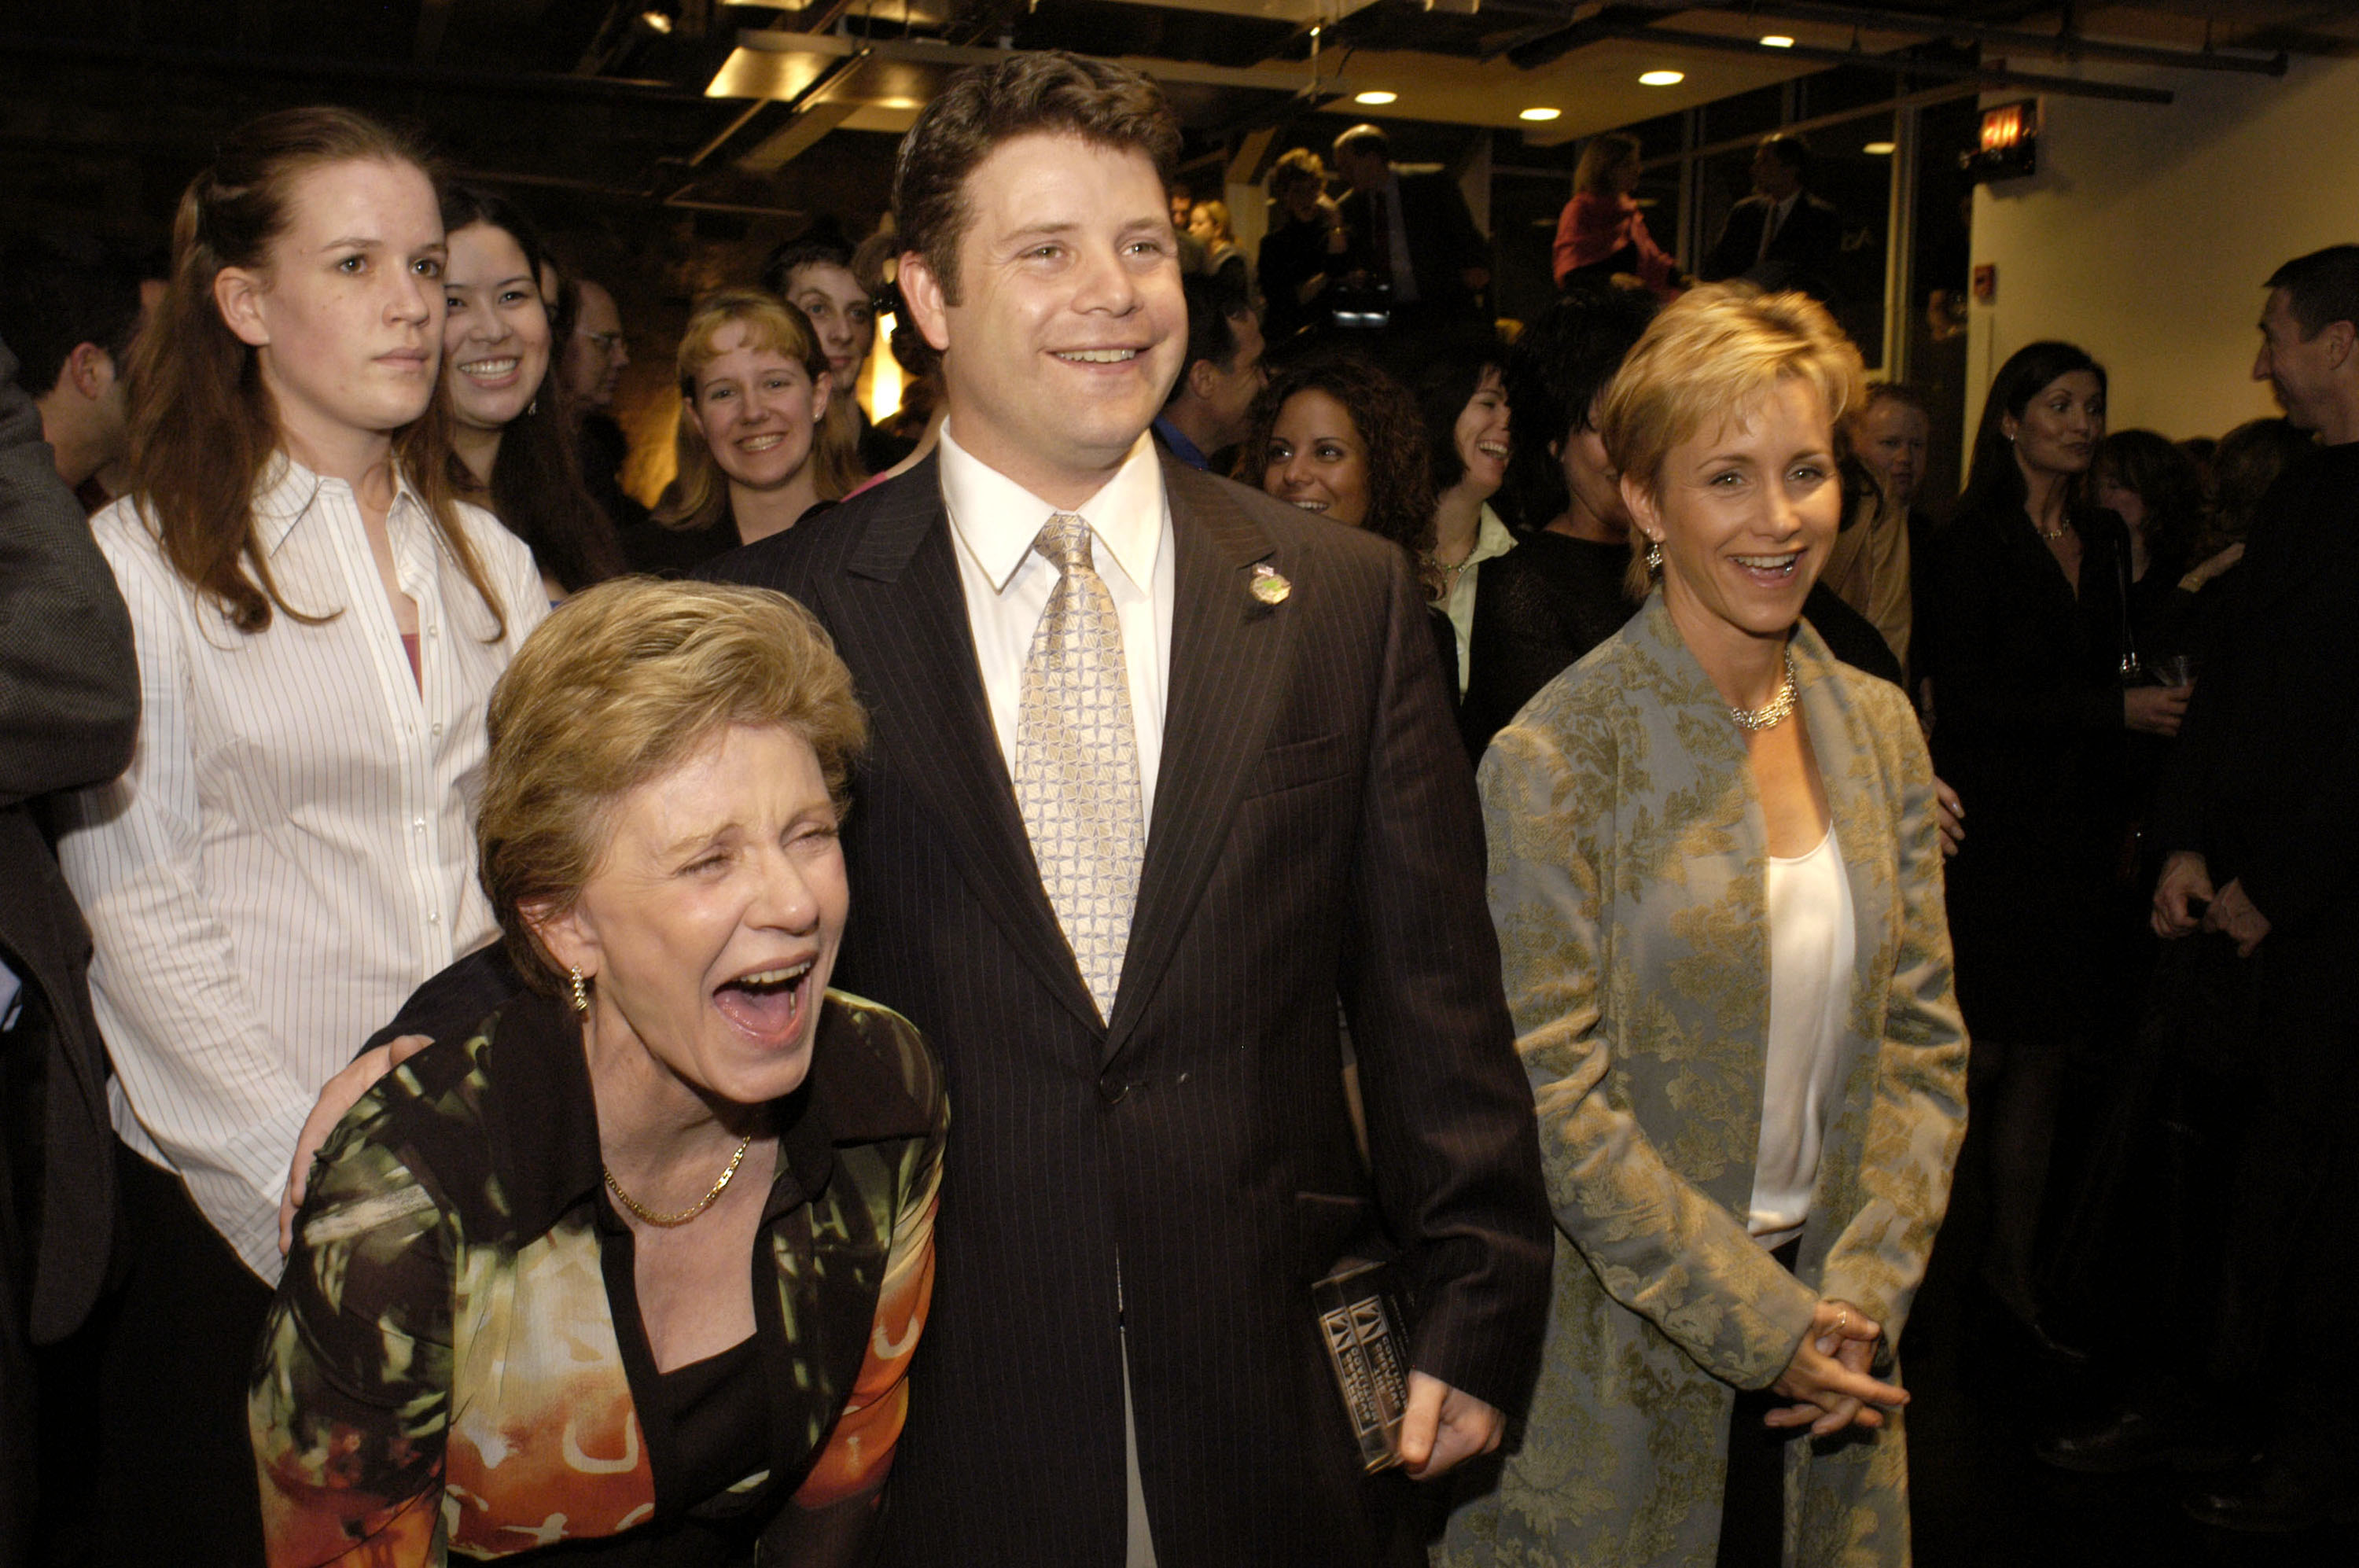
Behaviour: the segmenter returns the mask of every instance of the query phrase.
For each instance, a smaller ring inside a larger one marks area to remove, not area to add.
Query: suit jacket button
[[[1130,1083],[1102,1078],[1098,1083],[1098,1091],[1104,1103],[1110,1107],[1120,1104],[1129,1093],[1132,1087]]]

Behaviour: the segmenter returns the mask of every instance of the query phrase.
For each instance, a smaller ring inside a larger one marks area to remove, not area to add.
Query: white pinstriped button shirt
[[[255,495],[256,528],[284,602],[309,615],[342,612],[315,626],[277,611],[266,631],[242,634],[179,576],[130,501],[109,506],[92,524],[132,614],[143,705],[136,757],[121,779],[74,796],[61,813],[60,863],[93,932],[92,1001],[116,1073],[109,1090],[116,1132],[138,1153],[183,1175],[201,1211],[261,1279],[277,1279],[276,1207],[298,1131],[320,1088],[426,977],[495,935],[495,919],[475,880],[473,823],[485,756],[487,696],[518,643],[549,612],[529,550],[482,509],[462,506],[463,527],[506,611],[506,635],[487,644],[495,621],[406,485],[386,518],[398,584],[418,603],[422,691],[414,679],[350,487],[279,458]]]

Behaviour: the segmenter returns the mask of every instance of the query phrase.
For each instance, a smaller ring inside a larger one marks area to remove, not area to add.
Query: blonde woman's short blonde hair
[[[1649,495],[1656,495],[1662,465],[1674,448],[1737,417],[1784,379],[1799,379],[1818,390],[1832,431],[1865,395],[1862,356],[1822,306],[1800,292],[1767,293],[1742,282],[1698,287],[1658,313],[1616,373],[1599,410],[1597,429],[1614,469]]]
[[[839,814],[847,807],[850,771],[866,739],[866,720],[847,670],[815,615],[785,595],[759,588],[630,577],[603,583],[568,599],[527,638],[493,691],[488,713],[489,751],[477,828],[479,876],[516,967],[535,986],[552,992],[562,974],[527,926],[526,909],[561,911],[571,907],[602,862],[615,806],[629,792],[673,769],[732,726],[783,727],[811,746]]]

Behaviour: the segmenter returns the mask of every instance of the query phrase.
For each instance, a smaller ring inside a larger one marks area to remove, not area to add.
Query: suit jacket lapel
[[[1228,839],[1228,828],[1248,770],[1261,752],[1280,684],[1279,644],[1288,610],[1261,603],[1251,593],[1249,568],[1273,554],[1275,544],[1216,481],[1165,456],[1165,481],[1174,523],[1175,594],[1169,690],[1152,822],[1120,986],[1104,1045],[1108,1062],[1125,1046],[1148,1004]]]
[[[934,463],[930,460],[894,489],[899,505],[879,512],[847,560],[832,630],[864,689],[877,736],[913,792],[939,820],[949,852],[1012,944],[1059,1001],[1093,1029],[1100,1020],[1042,886],[990,716]]]

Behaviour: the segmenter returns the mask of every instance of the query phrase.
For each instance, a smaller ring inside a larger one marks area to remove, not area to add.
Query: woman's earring
[[[572,1006],[578,1013],[588,1014],[590,1007],[584,976],[577,965],[570,969]]]
[[[1650,572],[1659,573],[1662,568],[1663,559],[1660,540],[1649,536],[1646,555],[1646,563]]]
[[[538,409],[538,401],[537,396],[528,402],[527,412],[527,417],[537,415]]]

